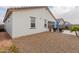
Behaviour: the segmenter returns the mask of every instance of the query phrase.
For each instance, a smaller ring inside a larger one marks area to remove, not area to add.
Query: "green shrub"
[[[18,48],[16,48],[16,46],[14,44],[10,46],[9,51],[13,53],[17,53],[18,52]]]
[[[73,30],[78,38],[78,34],[77,31],[79,31],[79,26],[78,25],[74,25],[70,27],[71,32],[73,32]]]
[[[70,30],[73,31],[79,31],[79,26],[78,25],[74,25],[70,27]]]

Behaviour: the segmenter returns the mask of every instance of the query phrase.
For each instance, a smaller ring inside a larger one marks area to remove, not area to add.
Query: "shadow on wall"
[[[0,24],[0,32],[5,32],[4,25],[5,24]]]

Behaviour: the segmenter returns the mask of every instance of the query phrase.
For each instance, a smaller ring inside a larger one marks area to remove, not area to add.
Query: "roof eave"
[[[11,10],[17,10],[22,9],[26,9],[25,7],[23,8],[11,8],[7,9],[4,19],[3,23],[4,22],[5,22],[10,15],[11,15],[13,11]],[[55,20],[56,19],[52,12],[49,10],[48,6],[41,6],[37,7],[28,7],[27,9],[30,8],[47,8],[49,12],[54,19]]]

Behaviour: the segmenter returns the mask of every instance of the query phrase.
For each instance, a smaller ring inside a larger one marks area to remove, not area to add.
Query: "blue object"
[[[59,28],[59,22],[57,21],[56,20],[57,24],[57,28]]]
[[[59,21],[55,21],[57,22],[54,22],[54,28],[57,28],[57,31],[59,31],[60,25],[59,26]]]
[[[57,28],[58,25],[57,22],[54,22],[54,28]]]
[[[56,28],[56,22],[54,22],[54,28]]]

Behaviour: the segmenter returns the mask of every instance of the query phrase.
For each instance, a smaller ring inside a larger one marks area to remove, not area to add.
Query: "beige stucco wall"
[[[28,9],[24,10],[14,11],[12,15],[13,16],[12,19],[13,17],[12,22],[12,38],[23,36],[37,33],[48,31],[48,26],[46,29],[44,26],[44,19],[46,19],[48,21],[54,21],[53,17],[51,16],[47,9],[43,8],[40,8],[36,9],[30,9],[26,10]],[[31,27],[30,23],[31,21],[30,16],[35,17],[36,17],[36,28],[35,29],[31,29],[30,25]],[[47,21],[47,23],[48,23],[48,22]]]

